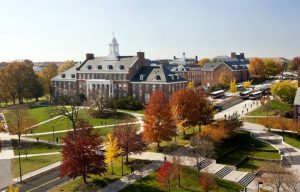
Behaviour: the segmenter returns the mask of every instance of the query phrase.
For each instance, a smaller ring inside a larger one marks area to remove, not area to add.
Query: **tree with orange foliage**
[[[143,135],[144,139],[150,142],[156,142],[158,147],[161,141],[168,141],[172,139],[173,138],[171,137],[176,135],[176,126],[174,121],[172,115],[169,103],[167,99],[165,97],[162,92],[158,91],[151,94],[149,102],[145,109],[144,120],[144,130]]]
[[[168,188],[168,191],[170,192],[173,185],[175,185],[175,183],[174,181],[176,177],[176,173],[175,168],[173,164],[169,162],[165,162],[159,169],[157,173],[156,174],[156,178],[159,183],[161,188]]]
[[[249,72],[253,77],[260,78],[264,78],[266,74],[265,73],[265,68],[264,61],[262,59],[258,58],[253,58],[253,60],[252,58],[248,67]]]
[[[202,173],[200,177],[199,178],[199,182],[202,189],[206,192],[208,192],[216,188],[216,185],[215,178],[211,175],[207,173]]]
[[[183,133],[185,135],[186,128],[195,124],[196,122],[194,121],[195,115],[194,117],[195,108],[194,110],[195,107],[193,99],[195,98],[195,92],[191,89],[180,89],[172,94],[171,101],[170,99],[171,110],[173,117],[177,126]]]

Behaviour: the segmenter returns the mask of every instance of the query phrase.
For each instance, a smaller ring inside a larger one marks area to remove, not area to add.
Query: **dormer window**
[[[140,80],[143,81],[144,79],[144,75],[142,74],[140,74]]]
[[[75,78],[75,74],[71,74],[71,78]]]
[[[97,68],[99,70],[103,69],[102,68],[102,65],[98,65]]]
[[[61,77],[64,78],[67,76],[64,74],[62,74]]]
[[[113,66],[111,65],[107,65],[107,69],[109,70],[113,69]]]
[[[124,65],[120,65],[119,68],[120,70],[124,70]]]
[[[155,75],[154,79],[157,80],[161,80],[161,79],[160,75]]]
[[[87,67],[88,70],[91,70],[92,68],[91,64],[90,66],[89,64]]]

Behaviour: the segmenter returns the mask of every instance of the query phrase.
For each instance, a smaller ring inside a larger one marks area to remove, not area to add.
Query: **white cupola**
[[[118,56],[120,56],[119,51],[119,45],[115,37],[113,36],[112,42],[109,45],[109,54],[107,58],[107,60],[118,60]]]

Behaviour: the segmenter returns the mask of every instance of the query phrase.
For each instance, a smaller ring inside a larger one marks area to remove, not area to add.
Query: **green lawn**
[[[118,122],[123,120],[130,119],[133,121],[136,121],[136,119],[132,116],[128,114],[118,112],[115,117],[109,118],[95,118],[91,116],[87,110],[80,110],[79,113],[79,117],[88,121],[94,126],[104,125],[108,125],[118,123]],[[35,128],[34,128],[33,132],[36,133],[47,132],[51,132],[53,129],[53,127],[55,131],[71,129],[72,125],[70,121],[65,117],[62,117],[60,118],[47,123],[41,125]]]
[[[105,137],[107,134],[111,132],[112,128],[113,127],[104,127],[106,128],[102,128],[94,129],[94,132],[97,132],[101,137]],[[53,141],[53,135],[52,133],[50,134],[35,136],[30,136],[30,138],[32,138],[36,139],[38,136],[39,140]],[[62,142],[62,137],[64,137],[67,133],[68,132],[65,132],[61,133],[55,133],[54,136],[54,141],[56,141],[57,136],[58,138],[59,143]]]
[[[203,192],[205,191],[200,187],[198,180],[199,182],[199,173],[195,170],[191,168],[185,166],[184,170],[184,174],[181,178],[181,188],[177,187],[176,186],[171,188],[171,192],[194,192],[198,191]],[[160,189],[159,184],[156,180],[155,173],[153,173],[148,176],[144,178],[140,181],[138,181],[130,185],[124,189],[119,192],[133,192],[137,191],[142,192],[156,192],[169,191],[166,189]],[[242,188],[241,186],[235,183],[216,178],[217,189],[213,190],[215,192],[237,192],[241,190]]]
[[[289,111],[292,109],[292,106],[286,103],[284,103],[276,99],[272,100],[271,100],[269,104],[269,110],[268,114],[271,115],[275,115],[276,113],[280,113],[284,112]],[[261,106],[256,109],[248,113],[247,114],[247,115],[252,116],[266,116],[267,114],[265,107]]]
[[[59,192],[63,191],[68,192],[74,192],[78,191],[83,192],[95,191],[100,188],[102,188],[111,183],[121,178],[122,177],[121,173],[121,160],[119,157],[119,161],[115,163],[114,168],[114,174],[111,174],[111,169],[109,166],[107,169],[107,173],[101,176],[97,175],[91,175],[88,179],[89,184],[85,185],[82,178],[80,177],[61,186],[50,191],[53,192]],[[150,163],[150,161],[141,160],[133,159],[129,159],[129,164],[124,164],[124,174],[126,175],[131,173],[130,165],[131,166],[137,164],[146,165]],[[125,162],[125,157],[124,160]]]
[[[252,152],[254,157],[270,159],[276,159],[276,160],[280,159],[280,156],[278,152],[259,151],[262,150],[274,150],[276,149],[269,144],[268,144],[252,138],[249,132],[243,131],[239,131],[236,136],[230,139],[226,140],[218,146],[217,145],[216,152],[216,156],[219,157],[223,154],[232,149],[236,148],[236,146],[240,147],[240,148],[218,159],[218,163],[231,165],[235,165],[237,163],[243,158],[246,156],[252,156]]]
[[[266,161],[256,160],[254,158],[253,162],[253,166],[252,166],[252,162],[251,158],[241,164],[238,168],[237,170],[242,171],[250,172],[252,171],[252,167],[253,169],[254,171],[259,169],[265,162]]]
[[[50,119],[49,113],[50,109],[50,107],[34,107],[36,108],[31,108],[30,107],[29,112],[32,117],[32,118],[36,120],[36,124],[37,123],[44,121],[48,119]]]
[[[284,141],[290,145],[292,146],[300,149],[300,136],[295,133],[291,133],[285,132],[275,131],[277,132],[272,132],[277,134],[283,136]]]
[[[48,144],[40,143],[35,142],[21,141],[21,145],[22,147],[20,151],[21,153],[21,155],[25,155],[27,150],[27,154],[36,154],[43,153],[58,152],[62,149],[58,146]],[[18,141],[17,140],[13,140],[12,142],[14,150],[14,154],[17,155],[18,155],[18,151],[17,149],[18,145]]]
[[[56,162],[61,160],[61,155],[52,155],[50,156],[41,156],[35,157],[21,158],[22,174],[23,175],[25,174],[41,168]],[[19,168],[18,159],[13,159],[12,158],[11,163],[12,174],[14,178],[19,177]]]

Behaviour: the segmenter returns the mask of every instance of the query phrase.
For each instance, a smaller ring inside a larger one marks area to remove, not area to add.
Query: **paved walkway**
[[[134,171],[134,173],[123,177],[120,179],[116,181],[101,189],[97,190],[97,192],[117,192],[125,188],[129,185],[133,183],[139,179],[143,178],[149,175],[153,172],[157,170],[161,166],[162,162],[160,161],[155,161],[141,169],[141,171]]]
[[[0,132],[1,151],[0,152],[0,171],[1,169],[0,176],[0,189],[9,185],[11,181],[11,159],[13,158],[14,154],[13,149],[11,143],[11,139],[9,134],[8,129],[5,118],[3,114],[4,113],[0,113],[1,119],[3,120],[4,124],[5,127],[4,127],[7,132]]]
[[[33,154],[28,154],[27,156],[25,155],[20,155],[21,158],[30,157],[45,156],[49,156],[54,155],[61,154],[61,152],[53,152],[49,153],[45,153]],[[17,156],[12,157],[14,158],[18,158],[20,156],[15,155]]]

